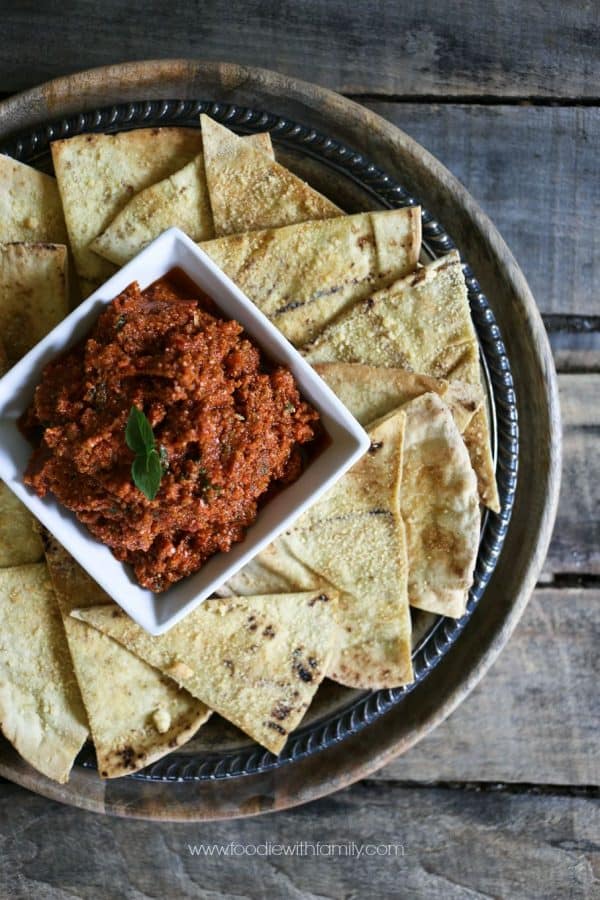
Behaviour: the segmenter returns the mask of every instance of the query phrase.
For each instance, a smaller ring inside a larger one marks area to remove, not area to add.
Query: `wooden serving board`
[[[520,420],[519,484],[512,520],[498,565],[482,599],[460,639],[432,673],[401,704],[363,732],[312,757],[261,775],[211,782],[143,782],[131,777],[103,783],[94,771],[76,768],[68,785],[59,786],[29,768],[5,742],[0,743],[0,775],[45,796],[90,810],[137,818],[191,821],[248,816],[301,804],[337,790],[363,778],[408,749],[444,719],[467,695],[498,655],[521,616],[544,562],[554,522],[559,491],[561,451],[557,384],[551,353],[536,304],[519,268],[496,229],[459,182],[437,160],[395,126],[365,108],[328,90],[266,70],[184,60],[124,64],[88,71],[51,82],[0,103],[0,140],[51,120],[109,104],[144,99],[208,99],[268,110],[317,128],[359,150],[405,186],[442,223],[466,257],[489,300],[502,333],[515,380]]]

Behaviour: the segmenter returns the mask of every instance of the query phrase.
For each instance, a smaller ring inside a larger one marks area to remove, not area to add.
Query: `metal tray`
[[[465,617],[455,620],[413,610],[414,644],[413,649],[414,683],[405,687],[375,691],[358,691],[327,683],[321,688],[303,724],[291,735],[282,753],[277,757],[259,747],[218,717],[202,728],[190,743],[128,778],[146,781],[198,781],[240,777],[276,769],[322,751],[369,726],[403,701],[434,669],[467,627],[496,565],[510,521],[517,482],[518,450],[517,408],[510,365],[494,314],[466,260],[462,261],[474,323],[480,346],[480,357],[487,400],[502,511],[497,515],[487,510],[483,513],[479,554]],[[380,209],[413,206],[420,202],[394,179],[354,149],[307,126],[267,111],[204,100],[172,100],[133,102],[96,109],[48,123],[0,144],[0,150],[23,162],[51,172],[50,141],[88,132],[108,133],[145,127],[174,126],[199,127],[199,113],[207,113],[237,132],[245,134],[269,130],[279,159],[350,213],[366,209]],[[422,216],[424,257],[432,260],[456,247],[440,223],[423,207]],[[96,766],[93,748],[89,743],[81,752],[75,765],[92,768]]]

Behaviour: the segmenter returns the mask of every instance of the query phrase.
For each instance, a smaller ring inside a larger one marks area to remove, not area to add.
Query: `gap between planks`
[[[579,797],[600,798],[600,785],[577,785],[543,784],[512,782],[480,781],[443,781],[429,780],[423,781],[394,779],[396,778],[364,778],[361,784],[380,783],[388,784],[392,787],[399,787],[417,790],[429,790],[434,788],[437,790],[464,791],[480,793],[503,793],[515,795]]]
[[[392,103],[413,104],[500,106],[530,106],[567,108],[576,107],[600,107],[600,97],[580,97],[576,96],[566,97],[549,97],[541,95],[498,95],[448,94],[444,95],[430,94],[342,93],[344,97],[358,103]]]

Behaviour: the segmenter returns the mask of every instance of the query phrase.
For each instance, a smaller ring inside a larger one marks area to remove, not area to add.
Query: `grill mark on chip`
[[[279,724],[275,722],[268,721],[265,723],[266,727],[267,727],[276,731],[282,735],[287,735],[287,731]]]
[[[272,709],[271,715],[275,718],[279,720],[285,719],[289,715],[291,710],[290,707],[283,703],[279,703]]]

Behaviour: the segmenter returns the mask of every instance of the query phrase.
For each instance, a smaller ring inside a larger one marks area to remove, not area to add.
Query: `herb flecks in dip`
[[[314,440],[319,416],[301,397],[289,370],[272,365],[235,322],[219,318],[209,298],[182,282],[166,278],[141,291],[135,282],[106,307],[88,338],[47,366],[21,427],[36,447],[24,479],[42,498],[49,491],[122,560],[132,565],[139,584],[158,592],[199,569],[207,558],[243,539],[247,527],[256,519],[259,501],[270,490],[296,479],[303,469],[301,446]],[[126,426],[133,405],[143,412],[151,426],[163,470],[155,500],[150,500],[131,478],[135,454],[126,441]]]

